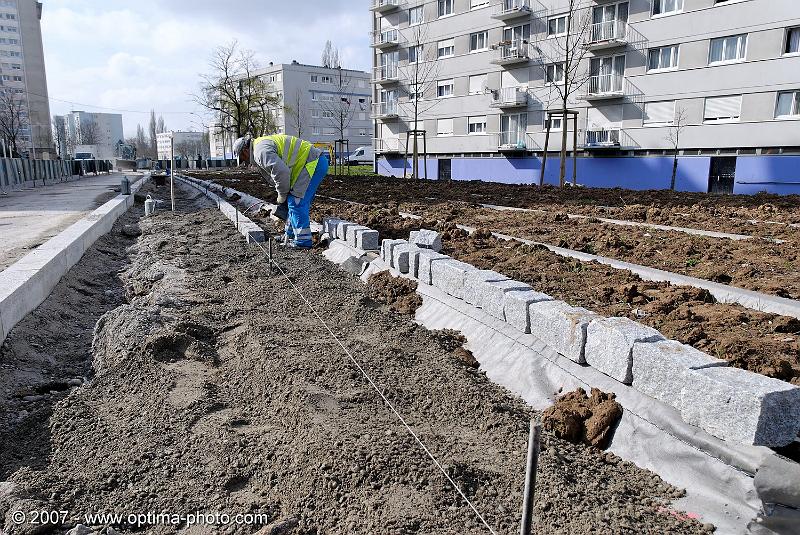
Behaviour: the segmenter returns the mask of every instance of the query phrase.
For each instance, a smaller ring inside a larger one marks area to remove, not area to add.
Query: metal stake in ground
[[[531,420],[530,425],[529,440],[527,456],[527,465],[524,492],[522,518],[520,533],[522,535],[531,535],[532,531],[534,503],[534,494],[539,451],[539,446],[541,430],[541,426]]]

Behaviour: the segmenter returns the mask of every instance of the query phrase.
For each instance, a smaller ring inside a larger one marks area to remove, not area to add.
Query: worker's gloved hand
[[[277,203],[279,205],[287,202],[288,198],[288,195],[286,194],[279,194],[281,193],[278,194]]]
[[[288,201],[284,201],[283,203],[277,205],[275,209],[273,210],[272,215],[277,218],[283,221],[286,221],[288,217]]]

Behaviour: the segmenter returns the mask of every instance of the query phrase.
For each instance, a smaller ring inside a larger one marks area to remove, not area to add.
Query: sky
[[[261,64],[298,62],[318,65],[326,41],[330,39],[339,50],[342,67],[369,71],[371,60],[368,35],[370,24],[369,0],[305,0],[299,10],[300,2],[272,0],[249,0],[245,2],[228,2],[212,0],[43,0],[42,30],[51,114],[58,115],[74,110],[122,113],[125,137],[135,137],[137,124],[147,128],[151,108],[164,116],[166,128],[176,130],[200,130],[210,122],[192,99],[200,84],[200,74],[208,72],[208,60],[214,48],[237,40],[242,48],[254,51]],[[235,12],[230,5],[241,5]]]

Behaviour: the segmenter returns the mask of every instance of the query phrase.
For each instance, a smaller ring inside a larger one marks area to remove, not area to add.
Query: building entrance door
[[[736,166],[737,157],[711,157],[708,192],[718,194],[732,194],[734,189]]]

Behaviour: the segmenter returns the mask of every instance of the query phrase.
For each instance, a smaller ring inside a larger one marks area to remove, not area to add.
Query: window
[[[327,119],[333,119],[335,116],[334,112],[332,111],[322,111],[322,118]]]
[[[448,15],[452,15],[454,12],[454,0],[438,0],[438,17],[443,17]]]
[[[562,15],[564,16],[552,17],[548,19],[548,35],[549,37],[561,35],[565,35],[566,33],[567,19],[568,15]]]
[[[488,31],[482,31],[480,32],[472,33],[470,36],[470,52],[473,52],[488,49]]]
[[[326,75],[322,75],[321,78],[321,83],[326,84],[333,84],[333,80],[332,76]]]
[[[787,30],[786,44],[784,51],[787,54],[791,54],[800,53],[800,27],[796,28],[792,28]]]
[[[453,78],[448,80],[442,80],[437,83],[437,98],[444,98],[454,96],[454,82]]]
[[[446,39],[448,40],[438,41],[437,57],[440,58],[452,57],[454,54],[454,39]]]
[[[437,119],[437,132],[438,136],[449,136],[453,135],[453,126],[454,120],[451,118],[447,119]]]
[[[545,84],[560,83],[564,83],[564,64],[562,63],[557,64],[552,64],[546,65],[545,70]]]
[[[424,22],[424,6],[419,6],[408,9],[409,19],[409,25],[416,25],[420,24]]]
[[[648,125],[669,125],[674,122],[675,108],[675,101],[661,101],[659,102],[648,102],[644,104],[643,124]]]
[[[503,34],[503,39],[506,41],[516,41],[522,39],[526,40],[530,38],[530,24],[525,24],[512,27],[505,28]]]
[[[745,59],[747,40],[747,34],[738,35],[722,38],[712,39],[710,45],[709,64],[734,61],[740,61]]]
[[[478,94],[484,93],[487,85],[488,78],[488,74],[482,74],[478,75],[471,75],[469,78],[469,94],[473,95]]]
[[[681,12],[683,8],[683,0],[653,0],[653,15],[663,15]]]
[[[787,117],[800,117],[800,90],[784,92],[778,93],[776,112],[776,117],[786,118]]]
[[[312,126],[312,134],[315,135],[321,135],[321,127],[317,126]]]
[[[408,97],[410,101],[422,100],[424,97],[423,92],[419,89],[419,84],[411,84],[409,87],[409,92]]]
[[[551,116],[550,120],[551,124],[551,131],[560,131],[563,126],[563,116]],[[544,128],[547,129],[547,116],[545,113],[544,118]]]
[[[361,137],[365,137],[369,134],[367,134],[367,129],[363,128],[360,128],[359,131],[358,135]]]
[[[658,70],[673,69],[678,67],[678,45],[673,45],[650,49],[648,55],[648,71]]]
[[[480,116],[476,117],[468,117],[468,134],[485,134],[487,131],[487,121],[486,116]]]
[[[311,117],[314,118],[319,118],[320,116],[320,110],[316,109],[312,109],[311,113]]]
[[[474,9],[485,6],[489,4],[489,0],[470,0],[470,9]]]
[[[707,97],[705,101],[705,106],[704,121],[709,122],[713,122],[734,121],[739,119],[741,107],[741,94],[736,96],[714,97]]]
[[[417,63],[423,56],[423,45],[417,45],[409,47],[408,52],[408,59],[409,63]]]
[[[312,75],[314,74],[310,75],[310,82],[313,83],[319,83],[319,79],[318,75]]]

